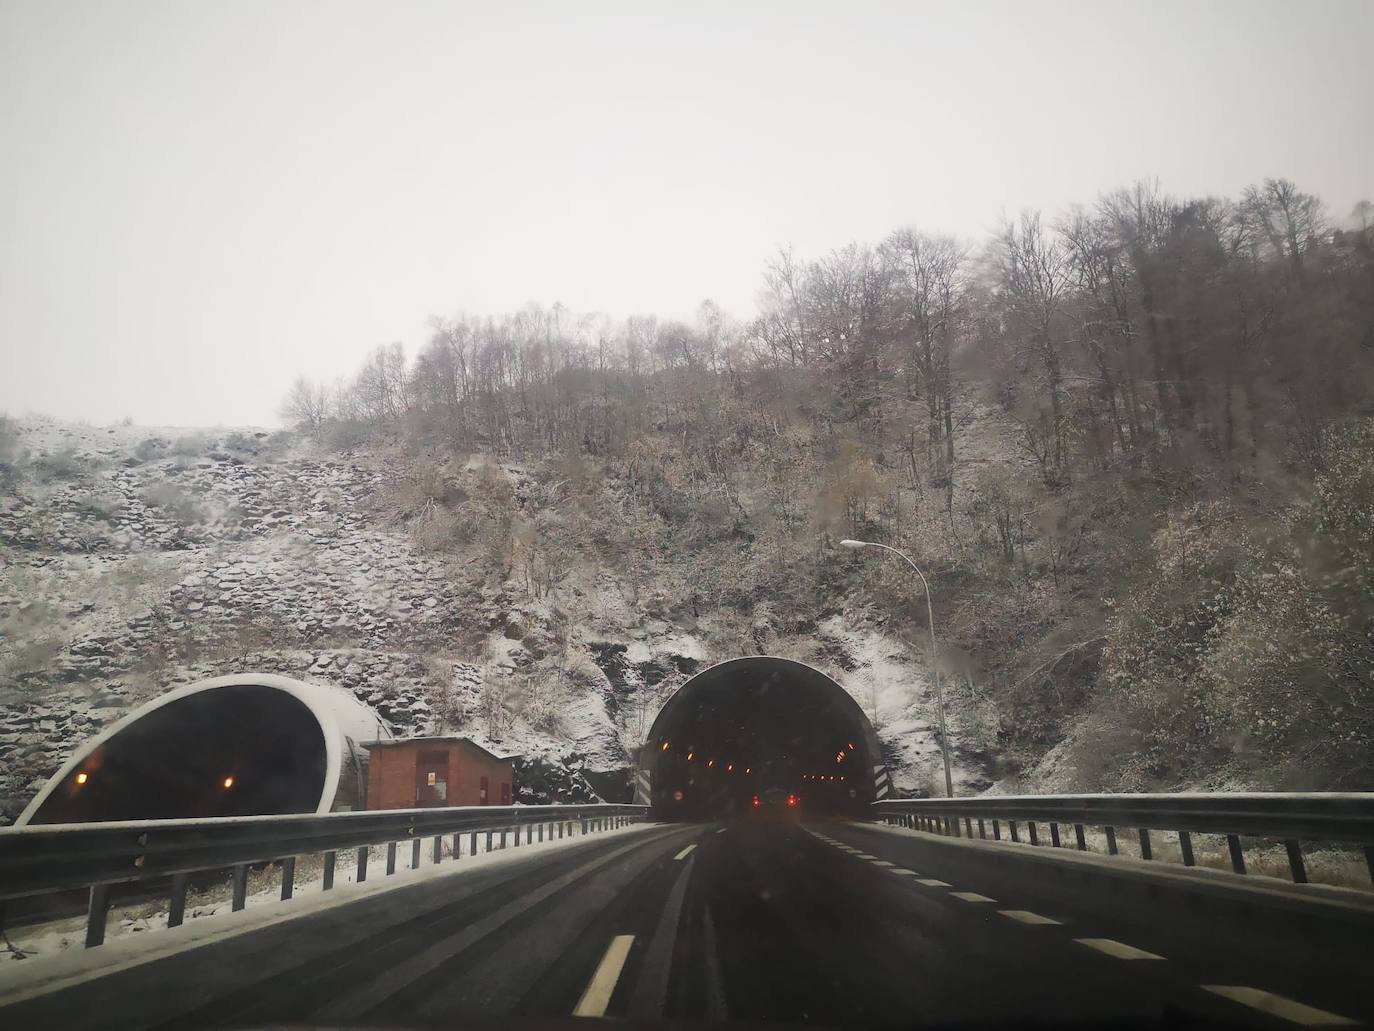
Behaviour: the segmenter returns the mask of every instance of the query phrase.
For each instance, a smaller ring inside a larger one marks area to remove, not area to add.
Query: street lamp
[[[846,539],[839,542],[842,547],[853,549],[878,548],[894,553],[907,563],[920,579],[923,585],[927,601],[931,656],[931,668],[935,683],[943,762],[947,797],[953,797],[951,765],[943,695],[939,674],[934,626],[933,608],[928,581],[920,569],[906,554],[895,548],[880,543]]]

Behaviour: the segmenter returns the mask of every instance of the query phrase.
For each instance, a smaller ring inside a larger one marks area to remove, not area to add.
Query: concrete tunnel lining
[[[143,704],[95,737],[81,745],[29,803],[15,825],[131,819],[184,818],[219,815],[266,815],[285,812],[323,813],[360,804],[362,743],[392,736],[376,713],[345,690],[263,673],[247,673],[216,678],[184,686]],[[171,777],[157,758],[159,749],[171,758],[181,753],[189,770],[204,764],[195,749],[200,745],[208,756],[241,755],[283,781],[254,783],[252,770],[221,773],[237,777],[233,789],[222,788],[224,801],[213,801],[208,794]],[[126,779],[122,787],[97,794],[101,767]],[[148,798],[131,803],[139,788]],[[89,784],[93,792],[83,799],[79,793]],[[222,738],[214,736],[217,723],[225,731]]]
[[[845,792],[848,808],[854,810],[879,796],[887,775],[877,734],[856,700],[834,678],[800,661],[774,656],[745,656],[716,664],[689,678],[661,708],[641,749],[636,778],[636,802],[653,806],[657,818],[668,818],[681,805],[672,801],[673,790],[687,790],[682,782],[686,750],[696,744],[692,736],[713,733],[701,720],[704,712],[728,721],[732,712],[736,719],[748,712],[756,722],[787,724],[807,727],[817,739],[829,737],[854,750]],[[770,774],[770,781],[805,774],[796,764],[789,773]],[[773,727],[757,726],[745,732],[754,741],[759,733],[766,737]],[[754,791],[741,785],[725,790],[744,798]],[[798,782],[798,789],[817,793],[816,784]],[[823,748],[818,742],[798,748]],[[833,797],[838,784],[826,786]],[[690,815],[703,816],[701,811],[693,809]],[[802,762],[812,753],[797,756]]]

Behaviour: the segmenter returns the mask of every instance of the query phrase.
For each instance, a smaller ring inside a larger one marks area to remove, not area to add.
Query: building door
[[[420,751],[417,756],[416,773],[416,806],[449,806],[449,754],[446,750]]]

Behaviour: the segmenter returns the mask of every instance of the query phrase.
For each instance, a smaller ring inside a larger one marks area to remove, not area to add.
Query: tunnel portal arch
[[[658,714],[641,749],[636,771],[635,801],[652,807],[655,819],[690,819],[727,815],[750,805],[752,796],[772,788],[796,794],[808,808],[854,812],[887,794],[891,787],[876,732],[856,700],[832,677],[805,663],[784,657],[760,655],[727,659],[692,676],[668,700]]]
[[[82,744],[34,797],[17,821],[17,825],[298,813],[325,813],[337,809],[362,808],[365,800],[366,754],[363,744],[393,736],[380,717],[346,690],[266,673],[244,673],[210,679],[175,689],[136,708],[97,736]]]

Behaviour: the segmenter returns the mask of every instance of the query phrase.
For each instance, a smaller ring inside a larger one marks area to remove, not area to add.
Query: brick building
[[[369,756],[367,806],[369,810],[451,806],[511,805],[513,785],[513,765],[510,759],[498,757],[463,737],[422,737],[401,740],[372,742],[367,745]]]

